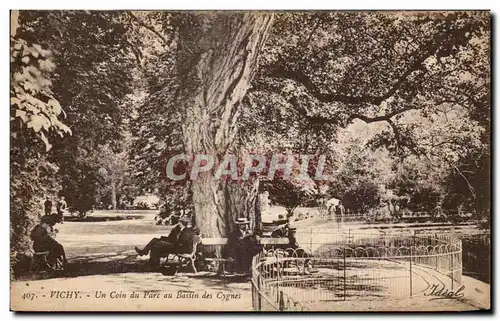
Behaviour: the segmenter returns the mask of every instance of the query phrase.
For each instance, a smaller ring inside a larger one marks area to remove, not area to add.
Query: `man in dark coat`
[[[253,256],[262,251],[262,246],[260,243],[260,237],[252,232],[249,228],[249,221],[245,218],[238,218],[236,222],[236,230],[230,234],[229,240],[230,256],[235,259],[235,272],[246,273],[250,271]]]
[[[40,223],[35,226],[31,232],[30,236],[33,241],[33,248],[35,252],[43,252],[48,251],[47,261],[50,262],[60,258],[63,260],[63,264],[66,265],[67,261],[64,249],[62,245],[55,240],[55,236],[57,231],[54,227],[58,220],[57,215],[46,215],[42,217],[42,218]]]
[[[296,228],[294,227],[289,227],[288,232],[288,237],[289,243],[287,246],[287,250],[288,256],[292,257],[301,258],[306,258],[310,257],[312,256],[308,253],[302,248],[300,246],[296,238]],[[314,271],[311,264],[311,260],[310,259],[306,259],[304,262],[305,266],[304,272],[305,274],[309,274]]]
[[[288,232],[290,224],[291,223],[287,223],[282,225],[281,225],[272,232],[270,236],[272,238],[284,238],[288,237],[289,233]],[[271,245],[267,246],[270,247],[267,249],[278,249],[285,250],[290,247],[286,244],[277,244],[275,245]]]
[[[44,211],[45,215],[50,215],[52,211],[52,201],[48,195],[44,203]]]
[[[296,250],[300,248],[300,246],[296,238],[296,228],[294,227],[289,227],[288,229],[288,233],[287,238],[288,236],[289,243],[287,246],[287,248],[292,248],[290,249]]]
[[[289,223],[287,223],[277,227],[271,234],[271,238],[283,238],[288,236],[288,233]]]
[[[193,236],[194,234],[192,228],[187,227],[191,220],[189,216],[185,215],[180,218],[179,222],[171,231],[167,237],[163,236],[159,238],[153,238],[142,250],[137,247],[135,247],[136,252],[141,256],[150,254],[149,264],[151,268],[156,269],[160,266],[160,259],[174,253],[180,254],[183,253],[191,253],[193,249]]]

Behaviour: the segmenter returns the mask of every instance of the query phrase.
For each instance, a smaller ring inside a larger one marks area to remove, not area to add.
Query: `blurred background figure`
[[[64,222],[64,215],[67,209],[67,204],[64,196],[61,196],[59,200],[58,201],[56,209],[57,209],[57,215],[60,222],[62,225]]]
[[[44,213],[46,216],[51,214],[52,212],[52,201],[50,197],[48,196],[46,196],[44,204]]]

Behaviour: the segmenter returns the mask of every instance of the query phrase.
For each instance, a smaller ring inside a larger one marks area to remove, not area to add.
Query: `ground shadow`
[[[102,275],[123,273],[146,272],[146,268],[144,262],[138,261],[130,261],[131,256],[124,258],[109,258],[108,260],[100,261],[94,257],[84,258],[77,258],[68,262],[65,271],[33,271],[29,273],[26,273],[16,279],[23,281],[28,280],[36,280],[56,278],[63,278],[94,275]],[[97,258],[102,260],[102,257]]]
[[[147,264],[147,260],[138,260],[136,254],[132,255],[124,255],[119,253],[114,255],[81,256],[72,258],[66,267],[65,271],[34,271],[26,273],[16,278],[19,281],[30,281],[60,278],[68,278],[88,276],[134,273],[154,274],[161,278],[178,278],[187,277],[191,279],[196,280],[213,288],[217,288],[221,290],[227,290],[229,284],[244,283],[250,283],[250,275],[219,275],[214,272],[204,271],[194,274],[190,266],[181,267],[177,272],[175,276],[165,276],[157,271],[152,271]]]
[[[65,216],[64,219],[65,222],[101,222],[114,221],[131,220],[142,219],[145,217],[141,215],[119,215],[117,216],[88,216],[84,217],[72,216]]]

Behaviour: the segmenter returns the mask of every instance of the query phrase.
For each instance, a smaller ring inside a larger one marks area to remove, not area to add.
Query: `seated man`
[[[60,222],[58,215],[53,214],[51,215],[46,215],[41,218],[41,222],[35,226],[31,232],[30,236],[33,241],[33,248],[35,252],[49,252],[47,256],[47,262],[54,262],[58,259],[62,259],[64,265],[66,265],[67,261],[64,249],[62,245],[55,240],[55,236],[57,231],[54,227],[56,223]]]
[[[288,237],[288,232],[290,224],[286,223],[277,227],[270,235],[271,238],[284,238]],[[266,250],[279,250],[277,249],[286,250],[289,246],[286,244],[281,244],[271,245],[271,244],[266,247]]]
[[[159,268],[161,258],[166,257],[170,254],[179,253],[189,253],[192,251],[193,241],[193,229],[187,226],[191,220],[189,216],[185,215],[180,218],[179,222],[171,231],[167,237],[163,236],[159,238],[153,238],[142,250],[137,247],[135,247],[136,252],[141,256],[150,254],[149,264],[152,269],[155,270]]]
[[[287,237],[289,241],[288,245],[286,245],[287,249],[299,250],[303,250],[300,247],[296,238],[296,230],[298,230],[294,227],[289,227]]]
[[[274,229],[270,236],[273,238],[282,238],[287,237],[288,233],[289,225],[289,223],[288,223],[278,226],[275,230]]]
[[[250,270],[253,256],[254,256],[263,250],[262,245],[260,245],[260,237],[252,232],[249,228],[249,221],[245,218],[238,218],[235,223],[237,228],[230,236],[228,241],[230,250],[230,257],[235,258],[235,272],[248,273]]]
[[[306,252],[303,248],[301,248],[295,236],[296,236],[296,228],[294,227],[289,227],[288,232],[288,234],[289,244],[285,246],[287,247],[286,251],[288,256],[292,257],[301,258],[307,258],[311,256],[311,255]],[[308,274],[314,271],[312,268],[311,261],[309,258],[304,261],[304,265],[308,268],[304,270],[304,274]]]

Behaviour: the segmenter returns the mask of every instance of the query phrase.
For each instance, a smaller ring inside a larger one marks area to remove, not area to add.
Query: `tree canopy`
[[[437,206],[450,209],[462,207],[489,217],[490,119],[490,15],[480,11],[420,12],[227,12],[223,13],[100,11],[21,11],[11,39],[11,189],[12,215],[20,218],[12,233],[22,235],[38,212],[37,205],[44,193],[65,195],[71,210],[84,214],[104,202],[115,207],[143,192],[153,192],[172,205],[193,206],[203,222],[214,222],[219,230],[231,229],[227,222],[238,216],[258,217],[254,208],[259,190],[269,190],[273,201],[293,208],[301,203],[316,205],[325,197],[343,198],[353,211],[368,211],[388,203],[398,202],[414,210],[432,211]],[[165,169],[169,157],[181,153],[204,153],[222,157],[228,153],[243,155],[258,153],[264,154],[311,155],[315,160],[308,170],[314,171],[318,156],[326,155],[330,181],[285,181],[280,172],[275,180],[265,180],[266,172],[249,182],[213,181],[204,176],[200,181],[172,181],[167,179]]]

